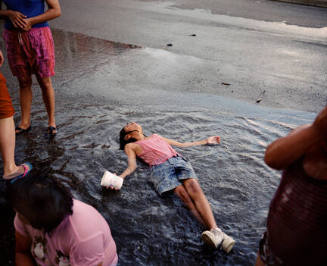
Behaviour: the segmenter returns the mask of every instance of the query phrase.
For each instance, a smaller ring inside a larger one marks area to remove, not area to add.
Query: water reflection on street
[[[75,197],[92,205],[99,210],[109,223],[117,245],[120,265],[253,265],[258,247],[258,242],[264,230],[268,205],[279,181],[279,173],[268,168],[263,161],[265,147],[273,140],[286,133],[297,125],[311,122],[313,114],[295,111],[266,109],[254,106],[240,110],[239,103],[226,99],[218,104],[215,109],[204,106],[198,110],[189,106],[184,107],[182,101],[172,109],[166,109],[164,104],[156,108],[150,106],[129,104],[110,100],[110,81],[98,71],[103,67],[113,66],[110,60],[119,60],[119,56],[142,48],[110,42],[75,34],[54,30],[56,46],[56,74],[54,81],[56,91],[57,117],[59,132],[56,138],[50,142],[46,134],[46,115],[39,90],[35,90],[32,114],[32,129],[28,134],[17,137],[16,153],[18,162],[29,161],[41,172],[45,171],[62,180],[72,191]],[[204,246],[199,237],[203,229],[175,196],[159,197],[153,189],[146,166],[139,163],[136,173],[127,178],[121,191],[112,192],[101,189],[100,179],[105,168],[119,174],[126,166],[126,155],[119,150],[118,137],[119,130],[129,121],[136,121],[144,127],[146,134],[157,133],[166,137],[184,141],[201,139],[211,135],[220,135],[222,139],[221,145],[196,147],[177,150],[190,160],[199,178],[200,183],[212,206],[218,225],[237,241],[234,250],[228,255],[218,250],[214,251]],[[108,95],[97,94],[98,84],[93,82],[87,83],[83,77],[92,76],[102,84],[107,83]],[[12,90],[16,109],[18,110],[17,94]],[[123,84],[124,75],[120,79]],[[14,87],[14,82],[8,85]]]

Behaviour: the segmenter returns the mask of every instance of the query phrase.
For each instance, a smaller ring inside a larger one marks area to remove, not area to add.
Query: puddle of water
[[[97,83],[84,83],[85,88],[78,91],[76,86],[85,75],[104,79],[105,75],[99,75],[98,70],[112,65],[112,61],[129,52],[135,46],[116,44],[76,34],[54,31],[56,45],[61,47],[57,57],[57,72],[54,83],[57,90],[57,117],[59,132],[55,140],[50,143],[45,134],[46,128],[46,116],[40,95],[36,93],[32,111],[33,123],[32,129],[27,135],[17,137],[16,151],[18,162],[31,161],[35,168],[54,176],[70,187],[75,197],[92,205],[99,210],[109,223],[117,245],[120,265],[253,265],[258,247],[259,238],[264,230],[268,205],[278,184],[280,174],[268,168],[263,161],[263,156],[266,145],[275,139],[287,133],[294,126],[312,121],[313,114],[288,110],[282,110],[263,108],[216,96],[201,94],[202,100],[195,106],[181,106],[181,100],[171,109],[161,105],[157,108],[150,101],[147,106],[110,100],[110,93],[104,97],[98,88]],[[136,121],[143,126],[147,135],[154,133],[182,141],[202,139],[211,135],[220,135],[222,139],[221,145],[176,149],[190,160],[198,176],[202,187],[211,205],[218,224],[237,241],[234,250],[228,255],[220,251],[213,251],[204,246],[200,239],[200,235],[203,229],[174,196],[162,198],[157,195],[149,179],[149,173],[146,166],[141,164],[135,173],[126,179],[124,186],[120,192],[103,191],[100,186],[100,179],[105,168],[119,174],[126,166],[126,155],[119,150],[118,137],[119,131],[129,121]],[[0,227],[8,233],[1,234],[0,245],[3,251],[0,262],[4,265],[11,265],[13,245],[11,227],[7,224]],[[188,105],[194,93],[182,92]],[[6,221],[11,221],[12,216],[6,211]],[[16,108],[18,95],[13,94]],[[98,80],[102,84],[111,80]],[[91,94],[87,90],[96,92]],[[121,76],[122,83],[125,77]]]

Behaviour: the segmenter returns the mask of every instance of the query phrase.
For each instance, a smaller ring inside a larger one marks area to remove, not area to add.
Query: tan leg
[[[174,191],[175,193],[183,202],[189,209],[199,222],[205,226],[206,226],[201,216],[197,210],[193,202],[185,189],[183,185],[179,185],[181,186],[176,187]]]
[[[48,114],[48,126],[51,126],[56,127],[55,116],[55,94],[51,79],[50,77],[42,78],[38,76],[37,75],[37,79],[42,91],[43,100]]]
[[[19,167],[15,165],[14,151],[15,153],[15,129],[13,117],[12,115],[11,117],[2,119],[0,119],[0,149],[3,161],[4,167],[4,176],[8,176],[18,171],[19,171]]]
[[[32,79],[30,75],[29,77],[21,78],[17,81],[19,81],[20,91],[20,97],[21,117],[21,122],[19,123],[19,127],[23,129],[25,129],[29,127],[31,123],[31,117],[30,112],[31,114],[32,94],[32,87],[31,89],[32,83]]]
[[[197,180],[192,178],[191,178],[184,181],[183,184],[188,194],[194,203],[195,207],[202,218],[206,227],[209,229],[216,228],[217,226],[210,206],[208,201],[203,192]]]

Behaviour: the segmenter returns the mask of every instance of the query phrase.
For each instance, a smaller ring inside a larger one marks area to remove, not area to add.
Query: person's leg
[[[31,123],[31,114],[32,94],[32,79],[30,75],[28,76],[22,77],[18,77],[19,84],[20,88],[20,96],[21,116],[21,120],[19,124],[18,123],[18,127],[22,129],[26,129],[30,127]],[[20,132],[16,129],[16,133]]]
[[[15,164],[14,154],[15,150],[15,129],[13,117],[12,115],[11,117],[0,119],[0,148],[4,166],[4,172],[3,177],[9,176],[15,173],[16,173],[20,174],[24,172],[24,168],[20,167]]]
[[[206,226],[200,214],[197,210],[192,200],[185,189],[183,185],[179,185],[179,186],[175,188],[174,193],[179,197],[192,213],[200,223]]]
[[[215,220],[210,206],[208,201],[203,192],[197,180],[193,178],[190,178],[183,181],[183,186],[185,187],[185,191],[186,191],[190,198],[194,203],[195,208],[202,218],[205,226],[209,229],[217,228],[217,225]]]
[[[48,126],[51,127],[49,126],[56,128],[55,117],[55,94],[51,79],[52,78],[48,77],[43,78],[38,75],[37,74],[37,79],[42,91],[43,100],[48,114]],[[55,133],[57,132],[52,132]]]
[[[229,236],[223,232],[218,228],[208,201],[203,192],[199,184],[196,179],[192,178],[186,179],[183,183],[185,189],[192,200],[198,212],[201,216],[206,226],[209,230],[202,232],[202,240],[211,246],[217,248],[221,244],[224,251],[228,253],[232,250],[235,243],[234,239]]]

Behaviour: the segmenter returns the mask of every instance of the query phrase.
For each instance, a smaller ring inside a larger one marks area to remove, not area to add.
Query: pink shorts
[[[14,76],[17,76],[18,79],[25,79],[33,74],[35,74],[43,78],[52,76],[55,74],[54,69],[55,63],[54,44],[50,28],[48,27],[42,27],[38,28],[33,28],[27,32],[23,32],[4,29],[3,36],[6,44],[8,60],[10,68]]]

